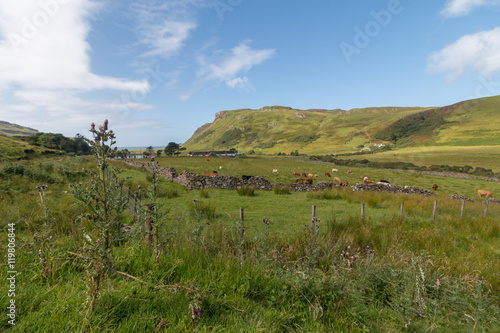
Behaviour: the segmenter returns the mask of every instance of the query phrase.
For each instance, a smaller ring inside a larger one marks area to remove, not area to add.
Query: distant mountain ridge
[[[289,154],[297,149],[300,153],[315,154],[329,154],[375,148],[375,144],[402,146],[427,145],[500,145],[500,95],[461,102],[443,107],[379,107],[357,108],[349,110],[335,109],[330,110],[322,109],[296,109],[286,106],[266,106],[259,109],[241,109],[216,112],[214,122],[201,125],[183,145],[189,151],[224,150],[234,148],[242,152],[250,152],[270,154],[281,152]]]
[[[0,121],[0,134],[9,136],[22,135],[32,135],[39,132],[38,131],[38,130],[31,128],[7,122],[8,121]]]

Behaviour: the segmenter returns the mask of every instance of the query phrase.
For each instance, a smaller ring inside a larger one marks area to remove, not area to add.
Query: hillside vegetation
[[[258,110],[244,109],[217,113],[214,122],[201,126],[183,146],[189,151],[204,150],[220,150],[235,148],[242,152],[273,154],[280,152],[288,154],[296,150],[306,154],[333,154],[359,151],[363,147],[372,147],[372,143],[382,143],[396,149],[411,146],[487,146],[500,145],[500,121],[497,116],[500,109],[500,95],[457,103],[449,106],[431,108],[413,107],[383,107],[343,110],[300,110],[280,106],[264,107]]]
[[[348,111],[342,110],[300,110],[279,106],[275,106],[252,110],[248,109],[231,111],[224,111],[217,113],[214,123],[202,125],[184,145],[188,151],[205,150],[226,150],[232,148],[245,152],[252,151],[272,154],[279,152],[289,153],[296,150],[305,153],[332,153],[337,150],[349,150],[353,147],[370,142],[376,134],[383,130],[388,123],[392,123],[406,116],[425,110],[419,107],[407,108],[392,107],[353,109]]]
[[[17,135],[32,135],[38,132],[38,130],[27,127],[22,126],[4,121],[0,121],[0,135],[12,136]]]

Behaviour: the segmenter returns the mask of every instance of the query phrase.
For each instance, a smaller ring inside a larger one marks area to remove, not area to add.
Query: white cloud
[[[446,4],[444,9],[441,12],[442,15],[446,17],[456,17],[466,15],[470,13],[474,8],[486,5],[492,5],[500,3],[498,0],[449,0]]]
[[[141,55],[147,57],[161,56],[167,58],[177,53],[184,45],[184,42],[188,39],[190,32],[198,27],[193,17],[196,8],[203,6],[203,0],[170,0],[164,1],[152,0],[148,0],[140,3],[133,3],[131,7],[133,15],[135,16],[138,23],[135,29],[140,39],[138,43],[144,45],[149,49]]]
[[[204,57],[199,57],[198,62],[200,66],[197,76],[203,81],[216,81],[218,83],[235,79],[238,73],[249,71],[252,67],[261,63],[266,60],[270,59],[275,53],[275,49],[257,50],[251,49],[246,41],[241,43],[237,46],[231,49],[230,53],[224,52],[217,52],[224,54],[219,61],[211,61]]]
[[[231,87],[230,88],[246,91],[252,90],[253,86],[252,85],[249,81],[247,77],[239,77],[232,79],[225,82],[227,86]]]
[[[492,30],[477,33],[463,36],[454,43],[435,53],[429,56],[428,63],[428,69],[432,72],[447,73],[447,77],[450,81],[455,79],[462,75],[466,69],[471,68],[485,76],[500,71],[500,26]]]
[[[0,1],[0,98],[0,118],[46,131],[58,131],[70,136],[97,119],[104,118],[105,114],[118,117],[111,101],[91,99],[87,94],[99,90],[116,90],[130,94],[145,94],[151,90],[147,79],[137,80],[98,75],[92,72],[90,54],[91,48],[87,40],[88,35],[91,28],[90,21],[101,8],[92,0],[24,0],[22,1]],[[131,105],[139,109],[149,108],[141,103]]]

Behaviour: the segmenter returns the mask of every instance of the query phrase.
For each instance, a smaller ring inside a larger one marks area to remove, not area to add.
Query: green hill
[[[363,146],[373,148],[372,143],[380,143],[397,147],[416,146],[425,146],[500,145],[500,120],[497,115],[500,108],[500,96],[495,96],[462,102],[442,107],[379,107],[345,110],[325,110],[319,109],[301,110],[280,106],[264,107],[258,110],[246,109],[217,112],[214,122],[202,125],[184,145],[188,151],[223,150],[234,148],[243,152],[255,151],[270,154],[281,152],[288,153],[297,150],[301,153],[312,154],[328,154],[354,152],[359,151]]]
[[[10,137],[4,135],[0,135],[0,160],[6,160],[26,158],[30,156],[44,155],[57,153],[58,151],[53,149],[32,145],[20,139]]]
[[[12,136],[19,135],[25,136],[30,135],[34,135],[32,134],[38,133],[38,130],[27,127],[19,126],[21,125],[14,124],[4,121],[0,121],[0,135]]]
[[[373,141],[376,134],[383,130],[388,123],[392,123],[406,116],[425,110],[427,108],[413,107],[383,107],[346,110],[323,110],[319,109],[301,110],[280,106],[272,106],[254,110],[247,109],[217,112],[215,122],[201,126],[183,146],[189,151],[204,150],[223,150],[233,148],[246,152],[251,150],[264,153],[290,152],[297,150],[302,153],[315,154],[324,154],[350,150],[354,147]]]

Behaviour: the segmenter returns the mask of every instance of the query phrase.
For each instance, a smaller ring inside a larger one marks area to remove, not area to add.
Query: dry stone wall
[[[365,184],[357,184],[354,186],[352,186],[353,191],[383,191],[392,193],[405,194],[417,194],[427,196],[431,196],[436,194],[429,190],[424,189],[416,187],[404,187],[392,185],[373,184],[369,185]]]
[[[272,190],[274,186],[287,187],[292,191],[296,191],[300,192],[309,191],[326,190],[336,188],[340,188],[340,186],[333,182],[317,182],[316,184],[302,183],[279,183],[273,184],[265,178],[258,176],[245,180],[227,175],[213,176],[207,176],[199,175],[189,171],[183,171],[179,176],[174,168],[170,167],[158,167],[158,171],[159,175],[169,180],[184,186],[189,190],[208,188],[231,189],[238,189],[244,186],[253,186],[258,190]],[[432,191],[415,187],[406,187],[382,185],[377,184],[373,185],[357,184],[351,187],[354,191],[381,191],[404,194],[417,194],[427,196],[436,195]],[[137,167],[144,167],[149,171],[152,165],[127,160],[127,164]]]

